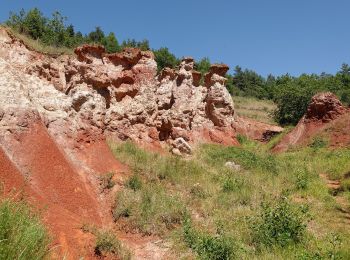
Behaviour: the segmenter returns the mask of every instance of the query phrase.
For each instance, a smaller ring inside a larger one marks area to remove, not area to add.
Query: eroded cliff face
[[[44,218],[55,236],[55,243],[59,244],[57,255],[64,255],[69,259],[94,258],[91,237],[77,228],[83,224],[104,225],[111,223],[110,205],[99,189],[99,176],[114,171],[116,179],[125,177],[125,167],[115,160],[106,143],[106,139],[119,140],[131,140],[139,144],[158,149],[169,150],[178,155],[191,154],[194,144],[204,142],[214,142],[228,145],[237,144],[236,133],[245,134],[259,140],[267,130],[271,130],[270,126],[259,124],[236,116],[232,99],[225,87],[227,66],[220,64],[212,65],[201,85],[201,74],[194,70],[194,60],[189,57],[183,59],[177,70],[167,68],[157,75],[157,66],[152,52],[145,52],[132,48],[127,48],[121,53],[109,54],[100,46],[83,45],[75,50],[76,56],[66,56],[52,57],[29,49],[25,44],[8,33],[5,28],[0,28],[0,167],[0,181],[5,185],[4,189],[7,193],[14,188],[25,191],[29,200],[46,209]]]
[[[189,143],[211,141],[228,144],[236,144],[234,128],[235,118],[233,100],[224,85],[226,80],[224,76],[228,69],[226,65],[212,65],[205,78],[204,86],[200,85],[200,73],[194,70],[194,60],[189,57],[183,59],[178,70],[166,69],[156,76],[157,66],[152,52],[128,48],[121,53],[109,54],[100,46],[83,45],[75,50],[77,57],[63,56],[54,58],[28,50],[24,44],[9,35],[5,30],[1,30],[0,46],[1,94],[1,130],[4,137],[16,130],[22,130],[33,121],[41,120],[58,143],[67,148],[76,148],[80,145],[108,137],[123,140],[130,139],[136,142],[160,145],[167,144],[171,146],[178,137]]]

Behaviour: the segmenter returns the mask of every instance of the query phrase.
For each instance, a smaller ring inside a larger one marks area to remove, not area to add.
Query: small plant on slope
[[[300,243],[306,234],[306,214],[305,210],[290,203],[287,198],[281,197],[276,204],[262,204],[262,212],[254,222],[252,228],[254,241],[258,246],[263,245],[268,247],[276,245],[279,246],[284,247],[292,243]]]
[[[22,201],[17,202],[7,199],[0,202],[0,259],[20,259],[24,260],[29,259],[45,259],[49,251],[49,244],[50,240],[46,229],[40,221],[37,215],[33,214],[28,205]]]

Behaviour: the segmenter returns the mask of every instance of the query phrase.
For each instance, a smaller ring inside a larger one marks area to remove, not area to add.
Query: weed
[[[141,189],[135,191],[125,190],[120,192],[116,197],[115,205],[113,211],[113,215],[116,222],[122,218],[124,218],[131,230],[137,230],[145,234],[164,234],[165,230],[170,230],[176,227],[176,225],[181,224],[183,217],[186,212],[184,205],[180,200],[180,199],[174,196],[168,195],[164,189],[158,185],[153,184],[143,185]]]
[[[48,253],[50,240],[46,229],[41,222],[36,214],[34,214],[27,204],[22,201],[13,201],[9,199],[5,199],[0,202],[0,259],[44,259]]]
[[[101,190],[104,191],[113,188],[115,185],[115,183],[113,179],[114,174],[113,172],[109,172],[99,177]]]
[[[96,237],[95,254],[101,256],[111,254],[119,257],[119,258],[124,260],[131,259],[131,253],[123,247],[121,243],[111,231],[107,230],[99,230],[96,235]]]
[[[344,191],[350,191],[350,178],[345,178],[341,180],[341,189]]]
[[[190,192],[191,195],[196,198],[200,198],[203,199],[207,197],[207,194],[203,188],[199,183],[197,183],[191,187]]]
[[[243,181],[235,178],[229,177],[228,177],[224,179],[222,186],[222,191],[225,192],[230,192],[241,189],[244,186]]]
[[[309,184],[309,173],[304,170],[298,170],[296,176],[296,189],[301,190],[306,190]]]
[[[299,243],[306,236],[306,224],[307,218],[304,211],[290,203],[287,198],[281,197],[275,204],[267,203],[262,203],[262,211],[256,220],[252,227],[253,232],[254,242],[258,245],[272,246],[276,245],[284,247],[292,243]]]
[[[233,238],[229,237],[224,234],[220,234],[212,235],[208,233],[198,231],[193,228],[191,222],[188,220],[186,220],[183,230],[184,240],[187,245],[197,253],[200,259],[211,260],[222,260],[235,259],[237,256],[237,246]]]
[[[326,140],[319,136],[318,136],[314,138],[309,146],[314,149],[319,149],[327,147],[328,143]]]
[[[126,185],[127,187],[135,191],[140,190],[142,187],[142,183],[140,179],[137,175],[133,175],[127,182]]]

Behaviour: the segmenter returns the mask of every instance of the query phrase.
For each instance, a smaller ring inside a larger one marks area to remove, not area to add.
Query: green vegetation
[[[193,228],[189,220],[187,220],[184,225],[184,240],[187,245],[197,253],[200,259],[215,260],[232,259],[236,258],[236,254],[238,249],[234,239],[226,236],[222,233],[220,231],[214,236],[210,234],[201,232]]]
[[[117,159],[129,165],[134,175],[126,182],[126,188],[116,194],[116,201],[113,211],[117,227],[140,232],[144,234],[156,234],[173,242],[173,251],[180,256],[188,254],[188,250],[200,259],[344,259],[350,258],[350,232],[346,227],[346,215],[339,210],[340,205],[338,198],[347,198],[347,191],[341,192],[334,197],[319,174],[326,173],[332,179],[345,180],[350,167],[350,149],[332,150],[321,147],[315,148],[309,147],[280,154],[270,154],[267,149],[270,145],[259,144],[242,137],[241,147],[224,147],[217,145],[203,145],[197,149],[191,159],[182,159],[174,156],[157,154],[143,150],[128,142],[118,145],[110,145]],[[241,166],[241,171],[235,172],[224,166],[226,161],[233,161]]]
[[[290,203],[284,196],[271,205],[271,203],[263,203],[260,216],[252,223],[253,239],[256,244],[270,247],[275,245],[285,247],[292,243],[299,243],[304,239],[306,231],[305,209],[302,207],[297,207]]]
[[[233,96],[233,97],[235,112],[240,116],[251,118],[258,121],[271,124],[277,124],[274,120],[273,114],[277,107],[276,106],[271,100],[260,100],[256,98],[252,97]]]
[[[131,259],[131,253],[123,247],[121,243],[116,237],[112,231],[106,230],[98,230],[96,236],[95,254],[102,256],[111,254],[118,257],[118,259],[127,260]]]
[[[49,244],[50,240],[46,229],[42,224],[37,215],[33,213],[27,204],[21,201],[13,201],[9,199],[3,199],[0,203],[0,259],[45,259],[49,251]]]
[[[99,177],[101,190],[104,191],[113,188],[115,185],[115,181],[113,179],[114,174],[113,172],[109,172]]]

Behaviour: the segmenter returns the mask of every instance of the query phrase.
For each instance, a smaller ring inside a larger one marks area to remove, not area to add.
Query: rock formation
[[[350,145],[350,114],[348,109],[344,107],[337,97],[333,94],[329,92],[325,92],[323,93],[319,93],[312,97],[306,113],[293,130],[284,137],[282,139],[273,149],[274,151],[279,152],[285,151],[294,146],[299,145],[307,145],[311,143],[316,136],[327,139],[326,141],[329,142],[329,146],[339,147],[340,146],[346,146]]]
[[[4,73],[2,79],[7,81],[1,85],[2,115],[1,124],[9,125],[14,120],[19,122],[13,123],[20,128],[32,121],[31,114],[43,121],[51,135],[65,147],[77,147],[82,143],[91,142],[107,137],[146,143],[163,142],[171,144],[180,137],[186,142],[212,141],[230,144],[236,144],[233,126],[235,122],[233,100],[224,85],[226,80],[224,76],[228,69],[226,65],[214,64],[206,75],[204,86],[200,85],[200,73],[194,70],[194,60],[190,57],[185,57],[176,71],[166,67],[157,77],[156,72],[157,66],[152,52],[127,47],[122,53],[107,54],[102,46],[84,45],[75,50],[76,57],[65,56],[53,58],[28,50],[25,45],[1,30],[1,69]]]
[[[329,92],[320,93],[313,96],[307,110],[305,117],[305,121],[316,121],[320,120],[324,122],[328,122],[335,119],[346,112],[346,109],[334,94]]]
[[[86,253],[86,236],[77,227],[83,223],[99,224],[108,222],[110,207],[105,207],[98,188],[98,176],[107,172],[122,172],[123,167],[117,162],[106,145],[106,139],[121,140],[129,139],[139,144],[164,149],[170,149],[176,155],[192,154],[193,144],[203,142],[214,142],[228,145],[237,144],[236,133],[246,134],[257,139],[270,129],[266,126],[261,127],[236,116],[232,99],[224,85],[226,80],[224,76],[228,69],[226,65],[214,64],[204,78],[204,85],[201,84],[201,74],[194,70],[194,59],[189,57],[184,58],[177,70],[166,68],[157,76],[157,66],[152,52],[127,47],[122,53],[107,54],[102,46],[84,45],[75,50],[76,56],[66,55],[55,57],[31,50],[22,42],[0,27],[0,167],[0,178],[5,181],[5,191],[11,190],[10,185],[21,190],[23,184],[33,200],[38,201],[37,205],[47,206],[47,219],[50,229],[56,234],[59,250],[67,252],[68,259],[77,259],[81,257],[90,257]]]

